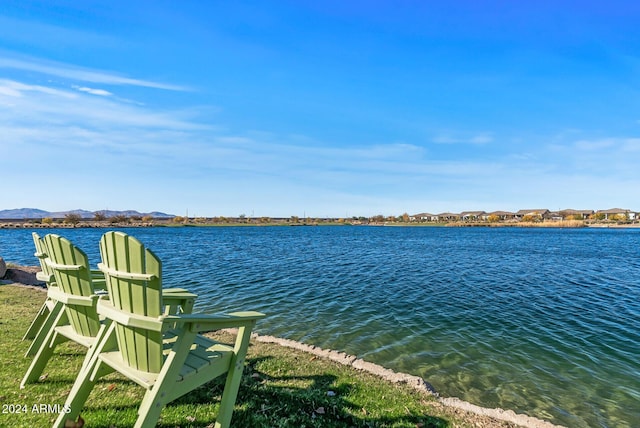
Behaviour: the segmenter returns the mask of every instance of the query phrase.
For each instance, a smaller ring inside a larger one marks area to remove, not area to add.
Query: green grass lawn
[[[368,373],[299,351],[273,344],[252,342],[245,365],[245,371],[231,425],[244,428],[301,427],[488,427],[513,426],[443,406],[433,397],[404,385],[390,383]],[[21,390],[19,384],[31,360],[23,356],[30,342],[20,340],[44,300],[45,293],[34,288],[12,285],[0,285],[0,406],[0,427],[49,427],[57,416],[53,411],[63,404],[82,363],[85,349],[73,344],[65,344],[57,348],[40,381]],[[132,427],[144,390],[114,373],[100,380],[89,397],[82,416],[89,428]],[[221,378],[204,386],[171,403],[163,410],[159,427],[213,427],[223,386]],[[213,335],[220,341],[229,342],[231,336],[224,332]]]

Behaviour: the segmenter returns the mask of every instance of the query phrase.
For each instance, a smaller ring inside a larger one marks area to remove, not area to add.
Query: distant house
[[[446,213],[441,213],[437,215],[437,220],[440,221],[458,221],[460,218],[460,214],[445,212]]]
[[[583,220],[587,220],[588,219],[594,214],[594,210],[580,210],[568,209],[564,209],[559,212],[559,214],[564,218],[562,219],[566,219],[569,217],[575,217],[580,216]]]
[[[488,221],[489,217],[496,217],[500,219],[502,221],[508,220],[512,220],[515,218],[516,214],[512,212],[504,211],[493,211],[495,212],[486,213],[483,215],[483,219]]]
[[[547,215],[547,218],[550,220],[556,221],[560,221],[564,220],[564,216],[563,216],[562,212],[558,211],[549,211]]]
[[[624,217],[630,221],[638,221],[640,218],[640,213],[628,209],[612,208],[613,209],[595,211],[591,210],[583,210],[567,209],[556,211],[551,211],[547,209],[523,209],[516,212],[502,211],[484,212],[486,211],[464,211],[458,214],[456,213],[446,212],[435,214],[425,212],[416,214],[409,217],[411,221],[428,222],[450,222],[461,221],[465,222],[484,221],[490,221],[511,222],[520,221],[526,218],[541,220],[548,220],[559,221],[573,219],[579,219],[586,220],[596,218],[602,220],[620,220]]]
[[[483,217],[486,213],[483,211],[466,211],[460,213],[460,219],[463,221],[477,221],[483,219]]]
[[[613,208],[606,210],[598,210],[595,214],[600,216],[604,215],[604,219],[607,220],[615,216],[621,215],[624,216],[630,220],[635,220],[637,216],[637,213],[627,209]]]
[[[429,213],[420,213],[412,216],[415,220],[413,221],[437,221],[437,216],[433,214]]]
[[[519,211],[515,213],[516,218],[520,220],[522,220],[525,216],[534,217],[538,217],[542,219],[546,219],[550,218],[549,213],[551,212],[547,209],[526,209],[522,210],[519,210]]]

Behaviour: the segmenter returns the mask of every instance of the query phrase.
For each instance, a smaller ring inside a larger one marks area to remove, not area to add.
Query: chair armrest
[[[91,307],[95,305],[95,301],[99,299],[99,295],[95,294],[88,296],[79,296],[68,294],[56,287],[49,288],[47,293],[48,297],[54,300],[59,301],[64,304],[70,305],[74,305]]]
[[[103,296],[98,302],[97,307],[97,312],[106,318],[114,321],[124,326],[140,328],[153,331],[162,331],[166,329],[165,327],[164,316],[157,317],[157,318],[134,314],[115,308],[107,296]]]
[[[258,312],[239,312],[222,315],[188,314],[178,315],[164,315],[157,318],[134,314],[115,308],[106,295],[98,300],[97,309],[98,313],[124,326],[136,327],[154,331],[163,331],[181,325],[193,332],[211,331],[228,328],[252,326],[258,320],[266,316]]]
[[[196,299],[199,295],[186,291],[167,292],[166,290],[162,290],[162,298],[164,302],[171,301],[178,301],[188,299]]]
[[[188,314],[177,316],[169,316],[164,319],[170,319],[177,324],[191,324],[188,326],[184,326],[197,333],[235,327],[245,327],[254,325],[256,321],[265,317],[266,315],[262,313],[253,311],[248,311],[244,312],[239,312],[217,315],[195,314]]]
[[[162,289],[163,295],[166,293],[170,293],[168,294],[174,293],[178,293],[189,292],[189,290],[182,288],[174,287],[170,287],[172,288],[164,288]]]
[[[177,288],[170,289],[162,289],[163,299],[163,303],[165,307],[165,315],[174,314],[178,314],[178,308],[179,306],[182,313],[188,314],[192,312],[195,301],[198,296],[183,289]]]
[[[54,275],[50,274],[48,275],[41,271],[37,271],[39,272],[36,272],[36,279],[40,281],[44,282],[48,284],[52,283],[54,280]]]

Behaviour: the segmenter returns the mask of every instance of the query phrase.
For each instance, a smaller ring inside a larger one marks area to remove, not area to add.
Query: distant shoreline
[[[452,227],[457,228],[474,227],[497,228],[594,228],[632,229],[640,228],[640,223],[589,222],[572,220],[562,221],[522,222],[425,222],[349,222],[345,221],[293,222],[280,221],[276,222],[262,222],[250,220],[243,222],[232,221],[226,222],[198,222],[194,221],[175,223],[170,220],[163,219],[144,222],[131,221],[118,223],[103,221],[85,220],[74,224],[62,222],[45,223],[21,220],[0,220],[0,229],[43,229],[62,228],[66,229],[83,228],[139,228],[162,227],[172,228],[179,227],[296,227],[359,226],[384,227]]]

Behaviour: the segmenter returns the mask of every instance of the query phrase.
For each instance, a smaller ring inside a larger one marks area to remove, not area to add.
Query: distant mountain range
[[[173,218],[175,215],[159,212],[141,213],[135,210],[117,211],[108,210],[90,211],[79,209],[61,212],[51,212],[34,208],[22,208],[18,209],[14,209],[0,210],[0,219],[39,219],[48,217],[53,218],[63,218],[68,214],[75,214],[79,215],[83,218],[89,219],[94,217],[96,213],[101,213],[108,217],[123,215],[127,217],[140,216],[151,216],[155,218]]]

